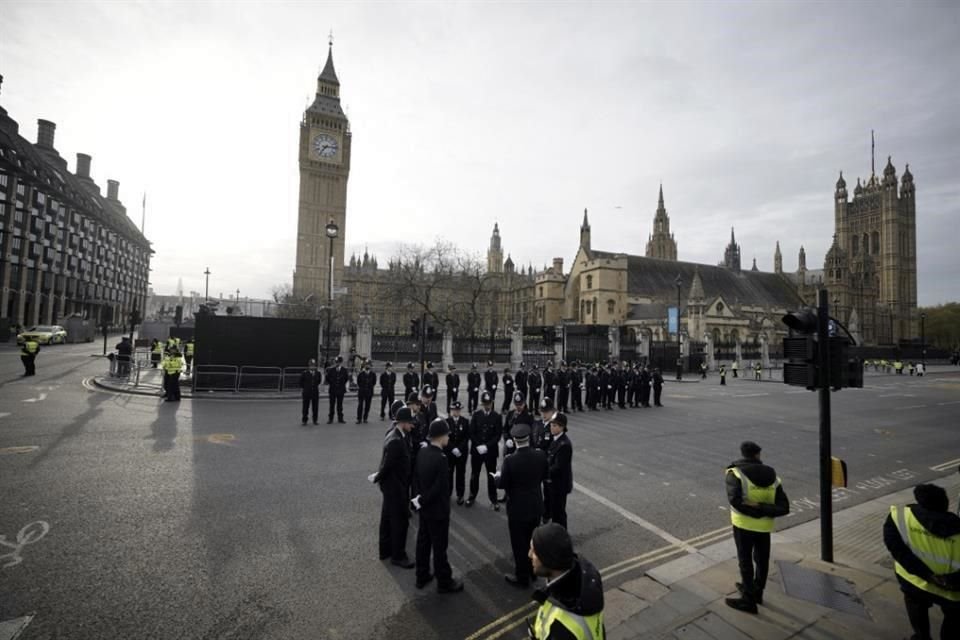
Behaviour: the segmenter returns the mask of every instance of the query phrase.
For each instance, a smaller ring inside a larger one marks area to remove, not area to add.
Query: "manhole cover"
[[[871,619],[853,583],[847,579],[819,571],[805,568],[787,561],[777,561],[785,593],[789,596],[813,602],[820,605],[867,619]]]

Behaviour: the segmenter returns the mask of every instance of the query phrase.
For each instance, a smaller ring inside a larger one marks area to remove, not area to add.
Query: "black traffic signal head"
[[[818,317],[816,311],[808,308],[795,312],[784,315],[782,319],[783,323],[789,328],[799,333],[808,335],[817,333],[818,325]]]

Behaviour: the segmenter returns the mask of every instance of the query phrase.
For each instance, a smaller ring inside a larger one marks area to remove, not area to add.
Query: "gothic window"
[[[862,249],[864,254],[866,255],[870,253],[870,238],[868,233],[864,233],[862,237]]]
[[[592,318],[594,324],[596,324],[597,320],[598,301],[596,297],[594,297],[592,304],[593,309],[593,313]]]
[[[607,301],[608,314],[614,314],[615,310],[615,301],[611,299]]]
[[[593,286],[593,276],[589,274],[586,278],[586,288],[590,290]]]
[[[879,233],[875,231],[872,234],[872,254],[876,255],[879,254],[880,248]]]
[[[716,306],[716,310],[718,313],[722,313],[724,309],[724,306],[723,302],[718,302]]]
[[[541,285],[538,289],[538,297],[542,298],[543,296],[543,288]]]
[[[731,343],[735,343],[739,342],[739,336],[738,331],[735,329],[730,331],[729,338]]]
[[[580,321],[582,325],[585,321],[585,302],[581,300],[580,307]]]
[[[858,255],[859,249],[859,236],[854,235],[851,240],[851,252],[853,256]]]

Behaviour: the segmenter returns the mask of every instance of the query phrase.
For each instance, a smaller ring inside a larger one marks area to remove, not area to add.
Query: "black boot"
[[[758,605],[763,605],[763,593],[761,589],[753,594],[753,598],[754,602]],[[739,593],[743,596],[744,592],[742,583],[738,582],[734,584]]]
[[[753,600],[753,599],[747,596],[743,596],[739,598],[725,598],[725,604],[734,609],[748,613],[757,614],[758,612],[757,604]]]

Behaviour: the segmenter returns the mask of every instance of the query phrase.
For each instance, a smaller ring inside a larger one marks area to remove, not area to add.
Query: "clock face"
[[[317,157],[324,158],[331,158],[336,156],[338,152],[338,143],[335,138],[327,134],[320,134],[313,138],[313,149]]]

